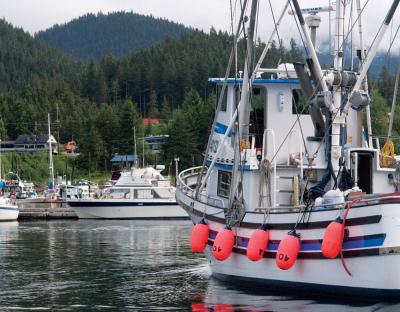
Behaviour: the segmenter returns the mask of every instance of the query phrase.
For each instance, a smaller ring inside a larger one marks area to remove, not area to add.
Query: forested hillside
[[[116,12],[105,15],[101,13],[95,14],[88,14],[61,25],[56,25],[49,29],[38,33],[36,36],[65,52],[75,57],[82,59],[92,59],[99,60],[109,52],[116,57],[123,57],[134,52],[141,50],[163,40],[168,37],[179,37],[183,34],[188,32],[189,29],[180,24],[174,23],[165,19],[155,18],[151,16],[144,16],[130,12]]]
[[[76,74],[79,67],[78,63],[71,58],[59,53],[56,49],[40,41],[33,38],[21,29],[14,27],[6,21],[1,19],[0,24],[0,91],[15,90],[21,90],[25,85],[41,79],[46,80],[59,79],[68,81],[73,83],[77,76]]]
[[[60,143],[74,138],[78,143],[82,152],[76,164],[82,168],[103,169],[114,154],[133,153],[134,148],[133,129],[140,136],[152,133],[170,134],[162,155],[158,155],[158,162],[170,163],[176,155],[181,158],[181,169],[193,164],[200,164],[214,113],[215,101],[215,87],[206,82],[209,77],[223,76],[233,40],[227,33],[211,30],[209,34],[199,31],[191,31],[178,38],[170,38],[139,52],[120,59],[109,53],[98,61],[77,61],[65,55],[19,29],[14,28],[4,21],[0,21],[0,139],[15,139],[20,133],[45,133],[47,124],[47,113],[51,112],[53,133],[57,137],[57,127],[60,134]],[[387,70],[382,70],[379,79],[370,80],[370,85],[373,90],[373,102],[372,106],[374,133],[383,134],[387,126],[387,117],[394,79]],[[274,67],[280,62],[300,61],[304,58],[302,52],[293,41],[288,50],[273,43],[264,66]],[[140,117],[159,117],[164,122],[156,127],[143,127]],[[400,134],[400,112],[396,112],[394,135]],[[259,41],[256,48],[257,56],[265,45]],[[239,68],[243,65],[239,56]],[[56,123],[57,111],[60,119]]]

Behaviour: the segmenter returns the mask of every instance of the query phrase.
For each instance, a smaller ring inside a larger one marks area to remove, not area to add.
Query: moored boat
[[[13,204],[11,200],[8,198],[0,197],[0,221],[14,221],[18,219],[19,211],[17,205]]]
[[[162,176],[158,171],[151,167],[141,169],[137,168],[122,173],[116,184],[106,189],[101,197],[97,199],[73,199],[67,200],[68,205],[76,212],[79,218],[129,219],[188,219],[188,215],[177,203],[175,199],[175,188],[171,186],[170,181]]]
[[[361,40],[359,72],[348,71],[343,69],[344,17],[344,4],[339,0],[336,5],[336,30],[334,67],[322,70],[314,47],[314,43],[306,26],[303,12],[318,13],[318,8],[301,11],[297,0],[287,1],[259,60],[253,60],[258,1],[253,0],[251,5],[245,62],[242,77],[227,78],[231,70],[229,64],[225,78],[209,79],[219,87],[220,95],[203,166],[182,170],[177,179],[176,200],[188,213],[195,224],[191,240],[192,249],[196,252],[205,251],[214,276],[230,282],[256,284],[300,290],[322,291],[332,295],[351,294],[397,298],[400,294],[400,280],[397,275],[400,268],[400,167],[396,163],[394,155],[389,155],[372,144],[368,89],[366,73],[400,1],[393,1],[366,58]],[[261,68],[263,60],[291,1],[309,56],[308,64],[282,64],[277,68]],[[366,116],[369,136],[367,141],[363,139],[362,114],[363,110]],[[243,10],[235,38],[242,32]],[[357,0],[358,18],[361,27],[361,7]],[[314,32],[318,26],[313,22],[310,27]],[[236,51],[233,46],[230,61]],[[267,79],[264,74],[276,75]]]

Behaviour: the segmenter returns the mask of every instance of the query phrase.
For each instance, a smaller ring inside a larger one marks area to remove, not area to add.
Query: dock
[[[78,219],[78,218],[74,210],[70,208],[20,208],[19,217],[18,215],[18,220],[35,220],[42,219],[40,220],[69,219]]]
[[[67,206],[64,201],[52,201],[54,202],[38,201],[33,200],[31,201],[22,200],[17,202],[19,209],[19,215],[18,220],[44,220],[67,219],[78,219],[78,218],[74,210]]]

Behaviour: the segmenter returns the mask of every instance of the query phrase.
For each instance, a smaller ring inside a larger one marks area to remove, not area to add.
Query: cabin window
[[[227,111],[227,99],[228,87],[226,87],[224,92],[220,111],[225,112]],[[221,95],[222,89],[222,85],[219,85],[217,91],[217,100],[216,105],[218,105],[219,98]]]
[[[231,178],[232,174],[231,172],[223,171],[218,171],[218,187],[217,192],[218,196],[225,197],[229,197],[231,182]]]
[[[251,101],[252,109],[250,115],[250,125],[249,130],[255,140],[255,147],[262,147],[262,142],[263,136],[266,125],[265,114],[266,110],[265,110],[267,98],[267,91],[265,87],[253,87],[251,95]]]
[[[135,190],[135,198],[138,199],[152,199],[153,197],[153,193],[151,189],[139,189]]]
[[[292,114],[297,115],[297,114],[302,115],[307,115],[309,114],[309,110],[307,105],[305,96],[302,91],[303,90],[298,89],[294,89],[293,91],[292,89]]]

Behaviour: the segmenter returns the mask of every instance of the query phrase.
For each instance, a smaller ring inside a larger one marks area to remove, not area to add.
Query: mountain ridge
[[[161,18],[156,18],[152,16],[141,15],[136,13],[119,11],[106,14],[100,12],[96,14],[89,13],[74,19],[64,24],[57,24],[46,30],[36,33],[35,36],[57,48],[79,59],[93,59],[98,60],[110,53],[115,57],[120,58],[149,47],[169,37],[177,38],[192,30],[183,25]]]

